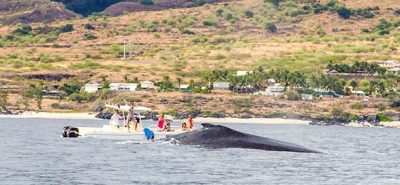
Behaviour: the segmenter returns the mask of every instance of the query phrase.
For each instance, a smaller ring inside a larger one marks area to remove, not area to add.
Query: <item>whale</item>
[[[220,125],[216,125],[207,123],[203,123],[202,126],[203,128],[180,134],[168,136],[166,140],[182,145],[194,145],[202,147],[214,149],[231,148],[255,149],[259,150],[272,151],[295,152],[304,153],[322,153],[316,150],[315,150],[291,143],[250,134],[240,132],[224,126]]]

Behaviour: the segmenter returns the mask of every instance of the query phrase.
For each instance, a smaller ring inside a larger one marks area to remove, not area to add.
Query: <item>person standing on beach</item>
[[[128,129],[129,132],[130,130],[130,124],[133,120],[134,122],[135,117],[134,119],[135,116],[134,113],[135,102],[131,102],[130,108],[129,108],[127,117],[127,121],[126,126]]]

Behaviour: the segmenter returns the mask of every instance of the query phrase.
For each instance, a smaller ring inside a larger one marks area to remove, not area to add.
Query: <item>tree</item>
[[[341,7],[337,9],[337,12],[340,17],[344,19],[349,19],[352,14],[351,10],[345,7]]]
[[[348,85],[352,87],[353,87],[353,89],[357,87],[358,83],[354,80],[350,80],[349,82],[348,80]]]
[[[270,32],[274,33],[277,32],[277,28],[274,22],[266,22],[265,25],[265,29]]]
[[[67,97],[72,101],[75,101],[79,103],[80,103],[85,100],[86,100],[86,97],[83,95],[79,93],[73,93]]]
[[[177,79],[178,88],[179,90],[183,81],[179,76]]]
[[[28,89],[23,92],[23,97],[27,98],[29,101],[29,99],[32,100],[32,99],[36,101],[38,109],[42,109],[41,105],[42,103],[43,98],[43,94],[42,89],[38,87],[35,85],[30,85]]]
[[[69,95],[73,93],[79,93],[81,88],[81,86],[79,82],[77,81],[71,80],[73,81],[66,82],[61,88],[60,86],[60,90],[66,91],[67,95]]]

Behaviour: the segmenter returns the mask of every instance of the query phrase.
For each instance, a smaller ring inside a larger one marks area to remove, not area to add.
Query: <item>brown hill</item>
[[[166,9],[175,8],[186,8],[198,6],[199,4],[192,2],[194,1],[186,0],[161,0],[156,2],[155,1],[153,5],[145,5],[141,4],[138,2],[123,2],[117,3],[111,6],[104,10],[104,13],[110,14],[114,16],[118,16],[124,14],[125,12],[129,12],[150,11],[158,11]],[[223,0],[206,0],[205,3],[213,3],[220,2]]]
[[[78,17],[78,15],[66,9],[62,4],[51,2],[48,0],[31,0],[27,1],[23,0],[11,0],[13,1],[5,0],[0,0],[0,23],[8,25],[18,23],[23,23],[48,22],[58,20],[69,20]]]

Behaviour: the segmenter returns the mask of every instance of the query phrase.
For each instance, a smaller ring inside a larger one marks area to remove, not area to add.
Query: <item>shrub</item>
[[[394,9],[394,13],[396,16],[400,16],[400,9],[396,9],[395,11]]]
[[[84,25],[84,28],[88,30],[94,30],[95,28],[90,24],[88,23]]]
[[[222,16],[222,15],[224,11],[225,10],[221,8],[217,10],[216,11],[216,15],[218,16]]]
[[[286,94],[288,100],[294,101],[301,100],[302,97],[301,96],[298,92],[294,91],[288,91]]]
[[[386,109],[386,105],[382,103],[378,104],[378,110],[381,111],[385,110]]]
[[[394,121],[392,119],[381,113],[376,115],[376,119],[382,122],[389,122]]]
[[[196,33],[188,29],[184,29],[182,32],[182,34],[192,35],[196,35],[194,34]]]
[[[32,27],[30,26],[25,26],[21,28],[18,28],[12,32],[12,34],[19,35],[28,35],[32,33]]]
[[[251,18],[255,15],[254,14],[251,10],[246,10],[244,13],[245,17],[247,18]]]
[[[357,121],[359,118],[359,116],[357,115],[351,114],[348,119],[348,121],[352,122],[353,121]]]
[[[353,103],[351,106],[351,108],[356,110],[360,110],[364,107],[363,106],[360,102],[355,102],[357,103]]]
[[[203,22],[203,25],[206,26],[216,26],[217,25],[217,21],[214,19],[209,18],[207,20],[206,18]]]
[[[264,1],[272,4],[276,7],[279,7],[279,5],[281,1],[282,0],[266,0]]]
[[[140,0],[140,2],[139,0],[140,4],[147,5],[152,5],[155,3],[151,0]]]
[[[65,109],[69,110],[73,108],[71,106],[67,104],[53,103],[51,105],[52,108],[57,109]]]
[[[345,7],[341,7],[337,9],[337,13],[341,18],[346,19],[350,18],[350,17],[352,14],[351,10]]]
[[[341,117],[339,116],[344,113],[343,109],[338,107],[333,107],[331,111],[331,116],[335,118]]]
[[[265,29],[270,32],[275,33],[277,31],[277,27],[276,27],[275,23],[271,22],[267,22],[266,24],[265,22]]]
[[[71,24],[66,24],[66,25],[61,27],[60,30],[62,32],[71,32],[75,29],[73,29],[73,25]]]
[[[85,36],[86,39],[89,40],[94,40],[98,38],[97,36],[91,33],[86,33]]]
[[[400,98],[398,98],[394,100],[393,99],[390,105],[392,108],[399,108],[400,106]]]

